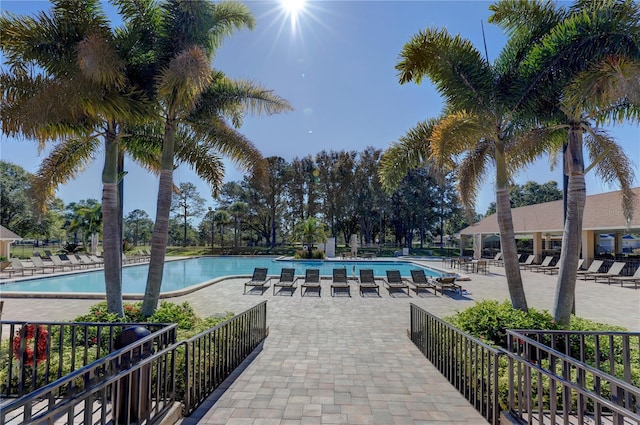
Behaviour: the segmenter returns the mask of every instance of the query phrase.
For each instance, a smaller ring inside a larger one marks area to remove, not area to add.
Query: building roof
[[[8,240],[10,241],[21,240],[22,238],[8,229],[3,226],[0,225],[0,240]]]
[[[617,191],[587,196],[585,204],[583,219],[583,230],[593,230],[605,233],[619,231],[627,233],[640,233],[640,187],[631,189],[635,195],[633,219],[628,224],[622,212],[621,191]],[[515,208],[511,209],[513,218],[514,230],[516,234],[541,232],[546,233],[563,233],[563,200],[550,202]],[[460,231],[460,235],[485,234],[499,233],[497,214],[493,214],[480,221]]]

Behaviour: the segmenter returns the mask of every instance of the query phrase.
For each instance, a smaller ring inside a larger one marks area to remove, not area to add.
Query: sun
[[[306,1],[304,0],[280,0],[280,4],[284,11],[288,14],[293,18],[300,14],[304,9]]]

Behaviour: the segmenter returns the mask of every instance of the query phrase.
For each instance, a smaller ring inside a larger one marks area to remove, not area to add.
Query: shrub
[[[507,300],[502,303],[494,300],[485,300],[457,314],[446,319],[456,327],[493,345],[507,348],[506,329],[541,329],[554,330],[558,329],[551,315],[545,311],[541,312],[531,308],[528,313],[513,308]]]
[[[526,313],[514,309],[508,301],[501,303],[497,301],[482,301],[474,306],[445,319],[463,331],[483,340],[488,344],[507,348],[506,329],[526,329],[555,330],[559,329],[548,312],[531,309]],[[569,338],[568,352],[573,358],[580,359],[582,354],[586,363],[626,381],[624,369],[625,359],[622,347],[622,339],[618,337],[600,339],[597,343],[594,337],[574,335]],[[533,371],[531,377],[532,401],[535,406],[540,401],[545,408],[549,408],[551,398],[555,400],[558,408],[562,408],[564,401],[560,386],[556,389],[557,394],[551,394],[548,377]],[[622,327],[598,323],[584,318],[572,317],[568,331],[627,331]],[[499,402],[502,408],[506,408],[509,382],[507,359],[503,357],[499,361],[498,383],[499,393]],[[640,361],[639,350],[635,345],[631,350],[630,378],[632,385],[640,385]],[[595,388],[593,375],[587,374],[584,384],[587,388]],[[549,369],[549,359],[545,357],[536,359],[542,368]],[[564,341],[567,340],[564,336],[556,342],[556,349],[565,352]],[[610,397],[610,388],[603,385],[600,391],[604,397]],[[577,395],[573,393],[570,403],[574,410],[578,402]],[[473,364],[474,358],[464,358],[460,360],[466,364]],[[596,345],[600,346],[600,359],[595,358]],[[542,393],[538,393],[538,379],[542,380]],[[573,369],[571,379],[576,380],[576,371]],[[551,341],[542,339],[543,344],[550,345]],[[594,407],[588,401],[587,406],[588,411]],[[614,362],[610,361],[609,356],[613,356]],[[610,364],[614,365],[613,370],[609,369]]]
[[[297,250],[295,253],[294,258],[299,259],[325,259],[325,252],[321,250],[313,250],[312,256],[310,258],[309,255],[308,250]]]

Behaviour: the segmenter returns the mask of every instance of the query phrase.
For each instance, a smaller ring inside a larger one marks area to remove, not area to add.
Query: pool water
[[[437,276],[438,272],[415,264],[402,261],[358,261],[282,260],[266,257],[201,257],[166,262],[164,268],[162,292],[178,291],[222,276],[239,275],[251,275],[255,267],[267,267],[269,275],[279,275],[282,268],[295,268],[297,276],[304,276],[306,268],[319,268],[321,275],[331,276],[333,268],[346,267],[349,276],[359,276],[359,269],[374,269],[374,276],[385,277],[388,269],[398,269],[402,276],[410,276],[410,269],[422,268],[428,276]],[[90,271],[68,275],[60,275],[16,282],[8,282],[0,286],[0,292],[94,293],[105,293],[104,274],[102,270]],[[123,294],[144,294],[146,285],[148,264],[123,267]]]

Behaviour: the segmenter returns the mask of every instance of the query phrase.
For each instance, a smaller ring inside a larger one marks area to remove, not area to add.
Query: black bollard
[[[115,424],[128,424],[139,423],[148,415],[150,403],[150,381],[151,373],[148,365],[133,372],[119,381],[116,390],[114,401]],[[117,350],[124,348],[141,340],[151,334],[149,330],[141,326],[132,326],[124,330],[116,336],[113,347]],[[152,342],[149,342],[129,353],[121,355],[116,371],[121,372],[134,366],[143,359],[153,354]]]

